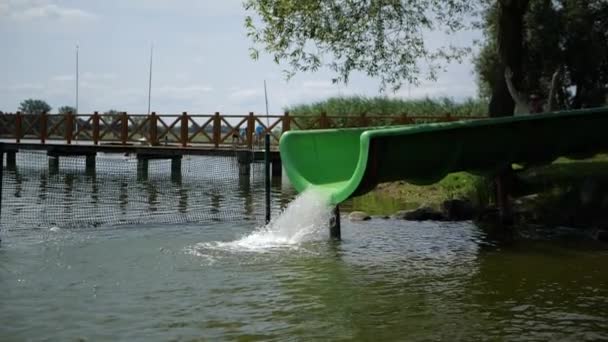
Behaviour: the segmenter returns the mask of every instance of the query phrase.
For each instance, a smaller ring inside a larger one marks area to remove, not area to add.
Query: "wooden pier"
[[[211,148],[203,146],[191,147],[169,146],[147,146],[131,144],[122,145],[108,144],[95,145],[87,144],[65,144],[47,143],[43,144],[37,143],[12,143],[0,142],[0,151],[6,155],[6,164],[7,170],[14,170],[16,166],[16,154],[20,151],[45,151],[49,159],[49,172],[54,174],[58,171],[61,157],[84,156],[86,173],[94,172],[96,163],[96,157],[98,153],[129,155],[135,155],[138,162],[137,166],[138,178],[147,178],[149,160],[163,159],[171,161],[171,168],[172,178],[181,173],[181,160],[184,155],[236,157],[239,164],[239,175],[250,175],[250,164],[264,161],[264,150],[252,150],[241,148]],[[281,163],[278,148],[272,147],[270,151],[273,177],[281,176]]]
[[[6,156],[8,171],[16,167],[16,153],[21,150],[41,150],[47,152],[51,172],[58,170],[61,158],[68,156],[85,156],[87,172],[94,172],[96,153],[107,153],[136,155],[138,160],[138,176],[147,177],[149,159],[170,159],[173,172],[177,174],[181,168],[182,155],[235,156],[239,163],[239,175],[249,175],[252,163],[265,159],[261,144],[264,135],[270,135],[270,154],[273,176],[280,176],[282,170],[278,146],[281,134],[293,129],[300,130],[416,124],[427,122],[440,122],[475,119],[480,117],[456,117],[448,114],[432,116],[391,115],[329,116],[323,113],[316,116],[303,115],[294,117],[287,112],[282,115],[257,115],[252,112],[246,115],[204,114],[158,114],[153,111],[150,115],[119,113],[67,114],[25,114],[17,112],[0,114],[0,143]]]

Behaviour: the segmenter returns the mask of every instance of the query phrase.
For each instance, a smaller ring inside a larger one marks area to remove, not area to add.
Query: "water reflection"
[[[181,186],[181,182],[178,184],[180,185],[177,190],[178,196],[178,205],[177,207],[179,212],[183,214],[188,212],[188,190]]]
[[[38,193],[38,197],[39,201],[37,201],[37,204],[40,204],[46,200],[47,196],[47,187],[48,177],[46,173],[41,173],[40,176],[40,180]]]
[[[119,207],[123,216],[127,214],[127,208],[129,195],[128,186],[128,182],[124,181],[120,181],[119,186],[119,190],[118,201]],[[111,197],[109,200],[112,201]]]
[[[240,174],[239,179],[238,197],[243,201],[244,215],[246,217],[251,217],[253,213],[254,208],[253,201],[251,194],[251,180],[250,176],[241,176]]]
[[[63,177],[64,181],[64,189],[63,187],[64,197],[63,201],[64,209],[64,216],[70,215],[74,206],[75,206],[73,192],[74,189],[75,175],[71,174],[67,174]]]
[[[211,209],[211,213],[216,214],[220,212],[222,199],[222,195],[220,194],[220,190],[214,187],[210,191],[210,197]]]
[[[158,191],[159,193],[157,186],[152,182],[147,181],[143,181],[147,195],[148,210],[152,212],[157,211],[158,209],[157,204],[158,206]]]
[[[120,224],[154,222],[193,222],[239,220],[247,219],[261,221],[264,216],[264,193],[263,168],[252,166],[250,176],[239,176],[235,158],[223,157],[191,157],[182,159],[182,172],[171,172],[170,161],[158,160],[148,160],[148,177],[142,177],[135,157],[97,156],[95,173],[86,168],[84,157],[61,157],[61,167],[56,174],[50,174],[46,154],[20,152],[18,156],[18,172],[5,170],[3,204],[7,209],[1,218],[2,223],[11,222],[11,229],[50,225],[66,227],[97,226],[103,224]],[[295,192],[278,179],[272,179],[272,211],[277,212],[292,199]]]
[[[599,335],[594,335],[600,331],[608,332],[608,289],[608,275],[602,271],[605,263],[605,254],[594,250],[593,243],[580,237],[574,238],[570,237],[536,240],[519,239],[508,243],[482,249],[479,258],[479,271],[468,281],[467,302],[476,303],[479,311],[486,317],[500,316],[501,320],[487,319],[485,323],[491,332],[508,340],[546,340],[549,335],[551,340],[583,340],[588,336],[595,336],[600,340]]]
[[[181,185],[182,180],[182,176],[181,172],[179,172],[172,170],[171,173],[171,180],[174,185]]]
[[[12,176],[14,186],[12,188],[13,195],[15,198],[19,198],[22,196],[23,186],[23,178],[19,172],[17,171],[13,171],[15,172],[9,172],[9,177]],[[6,190],[2,190],[4,191],[8,191],[10,192],[11,187],[7,187]],[[5,202],[3,201],[3,203],[7,203]]]
[[[99,186],[95,174],[92,174],[94,175],[88,177],[86,181],[90,183],[91,191],[91,202],[90,202],[93,206],[97,206],[99,202]]]

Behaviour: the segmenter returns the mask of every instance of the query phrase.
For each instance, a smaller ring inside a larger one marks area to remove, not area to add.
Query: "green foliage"
[[[117,110],[113,109],[112,109],[105,111],[102,116],[102,118],[104,118],[109,123],[113,121],[119,120],[119,115],[121,112]]]
[[[404,114],[429,116],[450,114],[456,116],[484,116],[487,112],[487,102],[480,100],[467,99],[463,102],[456,102],[449,98],[431,99],[408,100],[384,97],[357,97],[336,97],[311,104],[303,104],[285,108],[292,115],[311,115],[315,116],[324,113],[331,116],[359,116],[363,114],[387,116]]]
[[[608,210],[608,157],[604,155],[600,155],[582,160],[576,160],[561,158],[549,165],[522,171],[519,175],[528,193],[538,194],[532,196],[536,200],[527,202],[524,209],[534,212],[535,220],[547,224],[589,227],[598,224],[604,224]]]
[[[530,94],[535,93],[547,99],[553,74],[559,69],[561,70],[561,83],[557,93],[562,107],[572,108],[591,107],[604,105],[608,91],[608,2],[604,0],[530,0],[529,7],[524,18],[525,25],[524,40],[523,78],[520,86],[524,93]],[[482,26],[485,32],[485,40],[475,60],[475,67],[478,78],[479,92],[482,97],[488,98],[497,81],[496,77],[501,69],[497,46],[497,38],[498,4],[493,4],[484,13],[484,21]]]
[[[410,184],[403,181],[379,184],[374,191],[352,199],[353,210],[363,210],[372,214],[390,214],[402,209],[414,209],[421,205],[428,205],[434,207],[440,207],[443,201],[453,199],[463,199],[471,201],[474,207],[480,209],[489,206],[491,188],[486,178],[463,172],[448,174],[444,179],[434,184],[422,186]]]
[[[59,115],[60,114],[69,114],[67,113],[77,114],[76,111],[75,107],[69,106],[62,106],[58,108]]]
[[[387,86],[397,90],[404,82],[416,84],[421,75],[433,80],[444,62],[461,61],[466,55],[468,48],[452,45],[433,47],[425,40],[424,32],[436,30],[451,33],[468,28],[470,19],[481,4],[473,0],[378,0],[362,1],[340,0],[332,1],[310,0],[244,0],[244,8],[257,16],[247,16],[245,22],[247,34],[256,45],[261,45],[265,51],[272,55],[276,63],[287,63],[286,73],[288,77],[299,71],[315,71],[324,65],[335,72],[334,82],[347,82],[352,71],[360,71],[370,76],[380,78],[382,90]],[[251,57],[256,59],[260,56],[257,48],[251,48]],[[323,63],[324,58],[330,62]]]
[[[36,114],[49,113],[52,109],[50,105],[48,105],[45,101],[37,99],[30,99],[25,100],[20,103],[19,110],[20,111],[25,114]]]

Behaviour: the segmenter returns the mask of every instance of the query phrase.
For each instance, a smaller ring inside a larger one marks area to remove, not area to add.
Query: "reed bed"
[[[488,105],[487,101],[469,98],[463,101],[458,101],[448,98],[428,98],[412,100],[384,97],[374,97],[355,96],[351,97],[335,97],[310,104],[300,104],[285,108],[291,115],[305,115],[316,116],[324,113],[330,116],[347,116],[374,115],[386,116],[389,115],[400,115],[405,114],[415,116],[443,116],[447,114],[463,117],[470,116],[486,116]]]

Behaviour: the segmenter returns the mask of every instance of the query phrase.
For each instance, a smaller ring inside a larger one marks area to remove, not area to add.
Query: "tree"
[[[490,116],[513,115],[514,104],[505,82],[504,73],[507,67],[513,71],[513,83],[518,89],[525,88],[534,80],[536,89],[547,83],[556,66],[552,61],[539,66],[537,62],[548,57],[543,51],[553,53],[554,48],[542,48],[562,46],[562,54],[567,51],[571,60],[593,60],[596,66],[602,60],[593,53],[579,53],[578,47],[586,51],[605,41],[607,29],[605,22],[598,16],[608,17],[605,0],[468,0],[379,0],[359,1],[339,0],[328,2],[317,0],[247,0],[243,3],[246,9],[256,14],[258,18],[246,17],[245,24],[248,35],[256,45],[261,45],[278,63],[286,61],[288,77],[299,71],[313,71],[325,64],[337,74],[333,81],[348,81],[350,72],[357,70],[381,79],[383,89],[388,84],[395,90],[405,82],[416,83],[424,73],[432,80],[445,62],[462,59],[468,47],[442,46],[433,50],[424,40],[424,32],[435,29],[451,33],[468,28],[482,15],[487,40],[482,52],[482,58],[490,61],[481,74],[483,93],[490,98],[488,111]],[[603,76],[592,74],[570,67],[568,73],[583,83],[601,84]],[[591,31],[596,32],[588,37],[587,43],[572,38],[575,31],[584,34]],[[561,8],[562,13],[571,13],[556,23],[551,12]],[[581,8],[589,8],[598,14],[585,17],[578,14]],[[555,31],[572,33],[555,41]],[[577,83],[577,92],[588,93],[589,86],[579,87]],[[528,48],[532,38],[538,47],[535,51]],[[258,49],[251,49],[252,58],[259,58]],[[329,58],[329,62],[322,64],[324,58]],[[537,65],[530,64],[533,57]],[[420,65],[421,60],[428,64]]]
[[[561,85],[557,92],[562,107],[577,108],[604,105],[608,91],[608,2],[600,0],[585,1],[573,0],[533,0],[524,16],[523,43],[524,54],[521,59],[522,76],[519,87],[526,94],[537,94],[544,98],[548,98],[549,85],[556,70],[561,70]],[[489,97],[493,88],[497,86],[502,69],[500,57],[497,52],[496,40],[497,34],[497,15],[498,7],[495,3],[486,13],[483,26],[486,38],[478,55],[475,60],[475,65],[480,93],[484,97]]]
[[[48,105],[45,101],[37,99],[30,99],[23,100],[20,104],[19,109],[22,113],[29,114],[36,114],[49,113],[52,109],[50,105]]]
[[[110,109],[110,110],[105,111],[101,117],[102,119],[101,125],[106,125],[104,126],[110,127],[109,128],[115,136],[119,136],[118,129],[119,129],[121,124],[120,121],[119,117],[120,111],[114,109]]]
[[[472,22],[479,13],[495,13],[496,18],[493,24],[497,67],[492,70],[494,79],[487,113],[492,117],[513,115],[515,104],[506,84],[504,75],[507,67],[512,71],[512,81],[519,90],[523,79],[522,62],[526,52],[524,48],[524,16],[528,10],[530,2],[539,0],[373,0],[362,1],[342,0],[327,1],[317,0],[245,0],[244,7],[258,15],[259,23],[249,16],[245,20],[247,33],[254,43],[263,45],[265,50],[273,55],[275,62],[285,61],[289,64],[288,76],[299,71],[315,71],[321,66],[321,58],[329,56],[331,61],[327,65],[338,74],[334,80],[346,82],[350,73],[355,70],[364,71],[367,75],[380,78],[382,88],[389,84],[395,90],[405,81],[416,84],[423,70],[419,64],[421,60],[427,61],[428,77],[434,79],[443,62],[462,59],[467,48],[451,46],[444,46],[433,50],[424,41],[424,31],[438,29],[451,33],[468,28],[467,22]],[[508,186],[506,181],[510,168],[504,168],[496,179],[496,189],[501,218],[508,217]],[[253,58],[258,58],[258,51],[254,49],[250,52]]]
[[[75,107],[69,106],[62,106],[61,108],[60,106],[58,110],[59,114],[66,114],[70,113],[73,114],[77,114],[76,111]]]
[[[118,120],[118,117],[121,112],[118,112],[120,111],[114,109],[110,109],[110,110],[105,111],[102,116],[103,119],[107,121],[108,124],[116,120]]]
[[[334,82],[347,82],[352,71],[357,70],[381,79],[381,89],[389,86],[396,91],[404,82],[417,83],[422,75],[434,80],[445,62],[461,61],[470,48],[450,45],[433,48],[425,40],[424,32],[435,30],[451,33],[471,27],[471,17],[478,9],[479,0],[377,0],[361,1],[339,0],[333,1],[311,0],[245,0],[244,7],[258,15],[260,22],[247,15],[245,21],[247,34],[255,44],[261,44],[266,51],[273,55],[275,62],[287,62],[289,68],[285,71],[288,77],[299,71],[314,71],[324,65],[335,72]],[[252,47],[251,55],[254,59],[259,57],[258,49]],[[322,65],[322,59],[330,57],[330,62]]]

